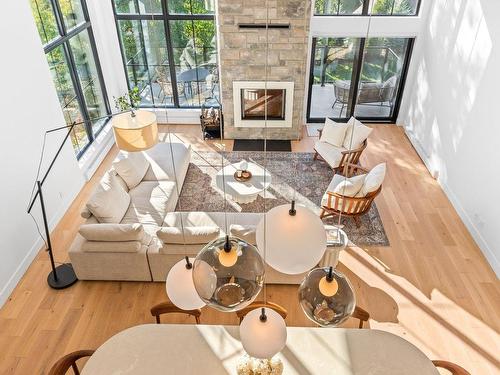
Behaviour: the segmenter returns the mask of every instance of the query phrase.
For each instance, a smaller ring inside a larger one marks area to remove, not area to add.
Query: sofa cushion
[[[169,142],[163,143],[159,143],[149,150],[144,151],[144,155],[149,162],[149,166],[143,179],[145,181],[161,181],[166,180],[171,181],[175,181],[174,172],[174,167],[172,163],[172,151],[175,164],[175,171],[177,175],[177,182],[182,185],[191,157],[190,145],[186,145],[179,141],[177,143],[173,136],[171,148]]]
[[[224,218],[223,214],[218,213],[196,212],[169,212],[165,217],[162,227],[188,227],[205,226],[220,227],[220,225],[215,221],[213,217],[217,217],[218,220],[222,223],[224,223]]]
[[[342,154],[343,148],[339,148],[332,145],[326,142],[319,141],[315,143],[314,148],[323,159],[333,168],[338,167],[343,156]]]
[[[346,131],[349,125],[346,123],[338,123],[334,121],[329,118],[326,118],[320,140],[324,142],[328,143],[336,147],[342,147],[345,137]]]
[[[102,224],[85,224],[80,227],[79,232],[83,237],[89,241],[141,241],[144,236],[144,227],[140,224],[108,224],[104,223]]]
[[[86,205],[89,210],[96,218],[101,223],[120,223],[126,212],[129,206],[131,198],[129,194],[125,191],[116,179],[114,175],[110,173],[106,173],[100,183],[96,188]]]
[[[144,181],[129,191],[130,199],[130,205],[121,222],[123,224],[129,224],[138,223],[152,225],[162,225],[165,215],[170,211],[175,209],[177,193],[175,190],[176,186],[174,182],[168,181]]]
[[[199,226],[191,227],[163,227],[158,230],[157,235],[162,242],[169,244],[205,244],[219,237],[220,232],[220,228],[216,226]]]
[[[343,147],[348,150],[356,149],[362,146],[363,142],[366,140],[373,130],[372,128],[366,126],[352,116],[348,123],[349,125],[346,132],[345,139],[343,143]]]
[[[230,227],[230,235],[241,239],[253,245],[256,245],[256,225],[244,225],[232,224]]]
[[[140,251],[143,245],[140,241],[116,241],[112,242],[90,241],[85,241],[82,245],[82,251],[87,252],[112,253],[135,253]]]
[[[386,171],[386,163],[381,163],[374,167],[366,176],[362,187],[360,191],[357,196],[361,196],[363,197],[372,192],[376,191],[382,184],[385,177]]]
[[[117,159],[114,161],[113,166],[114,169],[118,174],[126,183],[129,189],[136,187],[143,179],[150,165],[149,161],[145,157],[142,152],[127,152],[121,151]]]

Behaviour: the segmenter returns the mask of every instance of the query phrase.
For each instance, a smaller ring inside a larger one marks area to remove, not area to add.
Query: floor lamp
[[[158,133],[156,117],[152,112],[139,110],[135,111],[131,110],[105,116],[91,121],[95,122],[101,120],[113,118],[112,124],[115,135],[115,139],[118,145],[119,149],[129,151],[140,151],[153,147],[158,141]],[[56,267],[54,258],[43,193],[43,185],[47,178],[62,150],[64,145],[71,134],[75,126],[85,124],[85,122],[80,122],[65,126],[56,128],[46,131],[45,135],[66,129],[68,130],[55,155],[42,178],[37,178],[35,187],[36,191],[29,204],[27,210],[30,215],[34,205],[39,197],[46,241],[47,251],[49,255],[52,270],[47,277],[47,282],[50,287],[54,289],[64,289],[74,284],[78,279],[72,267],[71,263],[65,263]]]

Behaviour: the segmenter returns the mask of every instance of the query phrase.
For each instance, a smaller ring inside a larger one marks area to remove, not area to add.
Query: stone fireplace
[[[219,55],[221,95],[225,124],[224,129],[225,137],[231,139],[263,139],[265,133],[268,139],[299,139],[301,126],[303,125],[304,101],[307,59],[307,49],[311,4],[310,0],[219,0],[217,14],[220,50]],[[268,16],[270,28],[264,27]],[[264,124],[264,113],[267,113],[267,125]]]

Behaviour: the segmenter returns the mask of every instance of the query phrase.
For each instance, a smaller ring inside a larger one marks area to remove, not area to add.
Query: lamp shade
[[[192,274],[192,263],[195,258],[189,258],[186,260],[181,260],[172,267],[168,273],[166,281],[166,292],[171,302],[178,307],[184,310],[189,310],[198,309],[205,306],[205,302],[200,298],[194,286]]]
[[[328,268],[318,268],[310,271],[301,284],[298,291],[300,305],[308,318],[314,322],[324,327],[331,326],[337,326],[347,319],[354,311],[356,303],[353,289],[349,281],[341,272],[330,267]]]
[[[271,309],[267,308],[263,309],[259,308],[248,312],[240,325],[240,337],[242,345],[246,352],[252,357],[262,359],[270,358],[282,350],[286,344],[287,334],[285,321],[278,313]],[[262,319],[263,310],[266,318]]]
[[[112,122],[117,147],[121,150],[132,152],[135,152],[149,149],[158,143],[158,131],[156,115],[150,111],[138,110],[133,113],[124,113],[114,116]]]
[[[257,249],[252,245],[238,238],[226,236],[216,239],[205,246],[198,254],[193,264],[193,280],[195,289],[202,300],[209,306],[224,312],[236,311],[245,307],[254,300],[262,288],[265,270],[263,261]]]
[[[293,207],[294,215],[290,214],[290,206],[286,205],[282,205],[274,208],[267,212],[266,217],[261,220],[256,229],[256,236],[257,246],[261,254],[265,254],[265,259],[267,263],[275,269],[283,273],[290,274],[299,274],[308,271],[316,266],[321,259],[326,249],[326,232],[323,223],[319,217],[310,210],[302,206]]]

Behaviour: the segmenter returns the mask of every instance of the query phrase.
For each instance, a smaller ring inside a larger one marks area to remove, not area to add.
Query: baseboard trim
[[[500,260],[498,259],[493,251],[481,234],[463,207],[460,201],[449,185],[440,178],[438,178],[437,181],[455,209],[467,229],[487,260],[490,266],[495,273],[497,278],[500,278]],[[403,127],[406,135],[429,172],[432,176],[433,171],[427,156],[420,144],[407,129]]]

